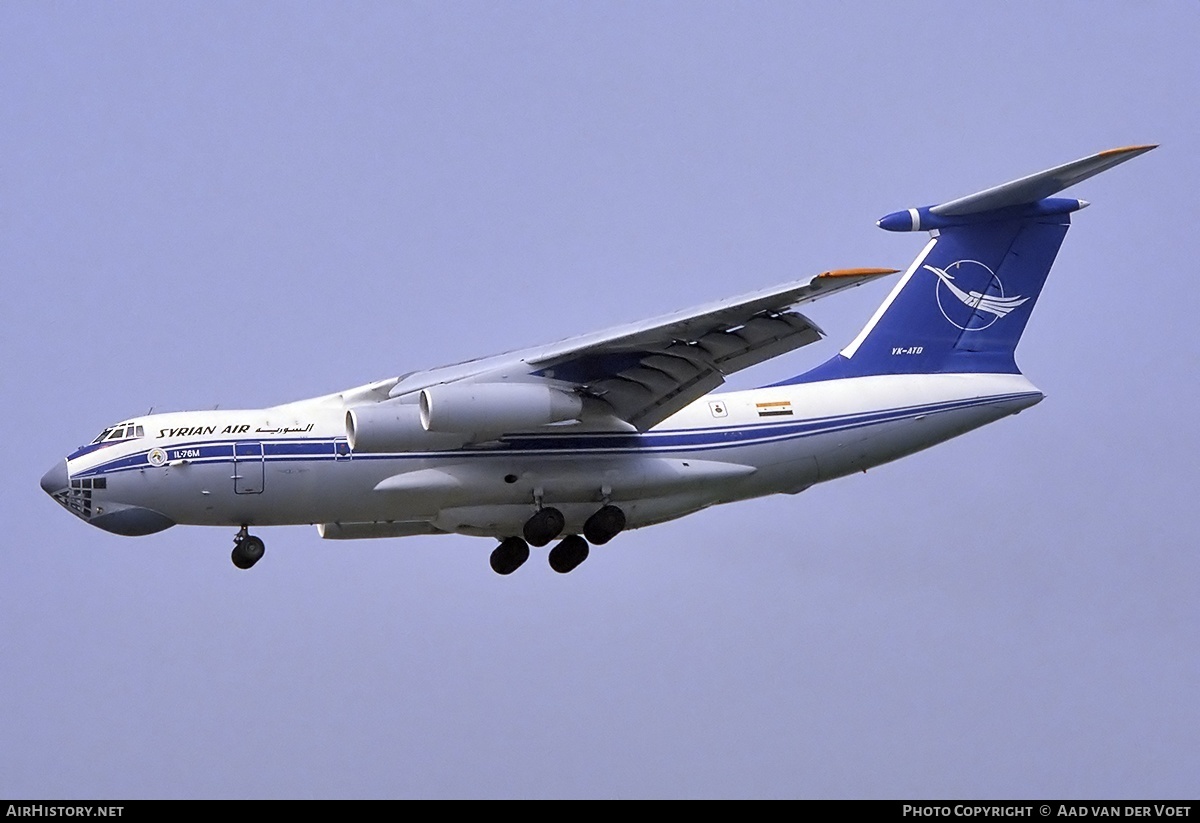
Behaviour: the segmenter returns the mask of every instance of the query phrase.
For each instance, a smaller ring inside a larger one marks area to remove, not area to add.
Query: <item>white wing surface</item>
[[[447,384],[497,384],[538,383],[583,397],[588,403],[589,417],[609,417],[643,432],[722,384],[727,375],[813,342],[824,336],[819,327],[793,307],[897,271],[893,269],[870,268],[829,271],[811,278],[546,345],[412,373],[344,395],[349,402],[415,397],[420,390]]]

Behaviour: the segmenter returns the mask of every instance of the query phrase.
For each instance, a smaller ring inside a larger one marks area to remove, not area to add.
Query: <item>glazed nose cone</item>
[[[67,488],[69,484],[66,464],[66,460],[59,460],[50,470],[45,473],[41,479],[40,484],[41,488],[48,494],[52,495]]]

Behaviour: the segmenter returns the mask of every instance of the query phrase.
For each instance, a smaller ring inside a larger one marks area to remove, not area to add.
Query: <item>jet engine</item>
[[[381,453],[403,451],[433,451],[457,448],[467,443],[493,438],[509,432],[536,429],[549,424],[579,419],[583,413],[583,400],[577,396],[548,386],[526,383],[494,384],[445,384],[421,390],[417,403],[396,400],[350,408],[346,414],[347,437],[352,450],[365,453]]]
[[[419,395],[420,424],[426,432],[493,436],[511,432],[535,429],[549,424],[579,419],[583,412],[583,400],[578,396],[549,386],[531,383],[502,384],[498,383],[453,383],[424,388]]]
[[[381,403],[361,406],[349,409],[346,414],[347,439],[352,450],[364,453],[381,453],[405,451],[435,451],[457,448],[469,441],[469,437],[457,434],[440,434],[428,432],[422,425],[418,405],[410,402],[389,401]]]

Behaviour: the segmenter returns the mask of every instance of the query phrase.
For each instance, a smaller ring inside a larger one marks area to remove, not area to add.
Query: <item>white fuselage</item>
[[[141,426],[141,436],[81,448],[66,460],[71,490],[55,497],[80,517],[108,529],[105,522],[152,522],[157,528],[109,529],[127,534],[148,533],[173,524],[244,526],[314,524],[329,538],[400,536],[449,532],[502,538],[516,533],[540,503],[556,506],[566,518],[565,533],[577,533],[586,519],[606,502],[619,505],[633,528],[670,520],[712,505],[777,493],[795,493],[817,483],[894,460],[1027,408],[1043,395],[1020,374],[877,375],[707,395],[645,433],[582,432],[570,424],[450,450],[361,453],[350,450],[346,435],[346,402],[340,394],[261,410],[185,412],[144,416],[126,424]],[[161,520],[139,521],[134,512],[155,513]]]

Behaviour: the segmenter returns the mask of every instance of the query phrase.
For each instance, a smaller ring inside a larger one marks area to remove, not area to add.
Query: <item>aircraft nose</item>
[[[68,487],[69,484],[66,461],[61,459],[48,471],[42,477],[40,483],[41,488],[48,494],[52,495]]]

